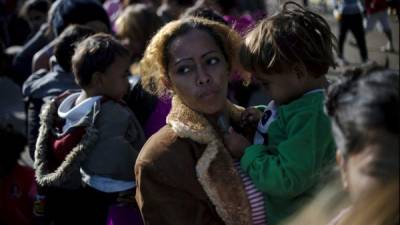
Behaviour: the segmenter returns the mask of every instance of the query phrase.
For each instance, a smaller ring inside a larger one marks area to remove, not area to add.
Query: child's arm
[[[245,110],[241,113],[240,126],[242,130],[241,134],[235,132],[233,128],[229,126],[229,130],[224,134],[224,143],[226,147],[233,157],[239,159],[243,156],[245,148],[251,145],[251,140],[253,139],[254,133],[257,128],[257,125],[263,114],[265,107],[263,106],[257,106],[255,107],[250,107]]]
[[[258,123],[262,116],[263,112],[263,110],[258,108],[259,107],[250,107],[243,111],[241,115],[241,119],[240,123],[241,127],[245,127],[247,126],[254,127],[255,130],[256,128]]]
[[[331,136],[329,119],[322,112],[318,113],[304,113],[288,118],[287,124],[284,126],[287,134],[287,138],[276,145],[253,145],[247,148],[241,160],[241,166],[245,172],[249,174],[258,189],[271,195],[279,196],[289,198],[297,196],[310,188],[316,183],[319,174],[327,162],[333,161],[335,148],[333,140]],[[275,121],[282,123],[282,121]]]

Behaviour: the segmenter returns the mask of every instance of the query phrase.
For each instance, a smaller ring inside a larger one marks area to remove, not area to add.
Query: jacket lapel
[[[175,96],[172,101],[172,108],[167,118],[167,122],[178,135],[180,138],[189,138],[201,144],[206,144],[206,148],[196,164],[196,170],[198,179],[204,190],[215,207],[218,214],[227,225],[248,225],[252,224],[251,217],[251,211],[249,202],[240,177],[233,164],[233,161],[229,153],[225,148],[222,141],[219,137],[214,129],[204,116],[193,111],[185,105]],[[238,121],[242,110],[227,101],[226,108],[231,119]]]

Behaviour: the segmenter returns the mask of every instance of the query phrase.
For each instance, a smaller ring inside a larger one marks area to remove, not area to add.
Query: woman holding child
[[[325,74],[333,62],[333,38],[328,25],[323,18],[296,5],[293,11],[286,4],[280,13],[261,22],[249,36],[242,50],[249,53],[249,58],[257,58],[248,68],[255,73],[276,104],[277,112],[270,124],[273,129],[269,137],[265,132],[261,134],[265,141],[252,144],[242,135],[247,128],[243,124],[259,118],[260,114],[254,113],[252,118],[245,116],[254,110],[242,110],[229,103],[226,98],[229,75],[237,66],[238,48],[241,43],[238,34],[222,24],[206,20],[190,18],[172,22],[163,27],[151,41],[141,62],[141,72],[145,86],[159,95],[168,92],[173,96],[172,108],[167,118],[167,125],[151,137],[143,147],[138,157],[135,168],[137,183],[136,199],[146,224],[152,225],[161,224],[224,224],[231,225],[268,224],[278,224],[290,215],[311,195],[323,167],[334,161],[334,143],[330,131],[329,119],[323,112],[323,89],[326,83]],[[158,81],[156,86],[145,85],[151,81]],[[307,37],[308,45],[304,45],[302,37]],[[292,47],[281,44],[290,43]]]
[[[227,118],[222,120],[230,120],[234,123],[239,121],[241,110],[228,102],[226,98],[229,76],[236,64],[238,46],[240,42],[239,35],[223,24],[202,19],[190,18],[172,22],[163,27],[155,36],[150,43],[141,62],[141,72],[144,86],[152,91],[161,95],[167,92],[173,95],[172,108],[167,118],[167,125],[151,137],[142,149],[138,157],[135,168],[137,183],[137,193],[136,198],[146,224],[235,224],[239,225],[256,224],[266,224],[262,206],[261,208],[262,219],[258,222],[256,217],[252,217],[252,208],[240,175],[240,171],[236,169],[232,158],[223,144],[221,122],[218,126],[218,118]],[[157,81],[157,86],[152,88],[147,85],[152,80]],[[263,206],[262,195],[258,194],[258,198]]]

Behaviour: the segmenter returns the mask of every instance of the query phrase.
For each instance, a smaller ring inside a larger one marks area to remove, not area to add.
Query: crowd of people
[[[1,112],[0,135],[3,153],[0,159],[0,225],[68,225],[72,224],[115,225],[339,225],[399,225],[399,72],[370,64],[366,67],[348,69],[331,81],[326,76],[330,68],[344,63],[343,44],[348,29],[355,34],[363,61],[368,61],[361,9],[357,1],[345,0],[334,6],[341,9],[339,40],[324,17],[292,1],[285,2],[273,15],[267,15],[265,1],[193,0],[37,0],[15,1],[0,0],[0,84],[12,91],[1,98],[18,99],[23,105],[24,130],[15,122],[19,117],[12,110]],[[367,31],[379,20],[383,25],[389,42],[382,50],[393,51],[392,33],[385,24],[387,14],[375,9],[379,0],[370,0]],[[19,160],[23,151],[28,151],[34,166],[22,165]],[[256,106],[253,97],[263,98]],[[12,108],[9,100],[1,106]]]
[[[349,63],[344,55],[344,50],[345,42],[348,31],[351,31],[354,37],[356,42],[350,42],[350,44],[358,47],[362,63],[367,64],[372,63],[368,55],[366,35],[367,33],[372,31],[376,26],[378,22],[381,29],[385,35],[388,42],[379,49],[383,52],[388,52],[392,53],[395,52],[392,31],[389,20],[389,9],[395,10],[397,17],[397,21],[400,21],[399,13],[400,9],[400,2],[397,0],[368,0],[364,1],[356,0],[333,0],[334,6],[334,15],[339,24],[338,41],[338,64],[342,66],[348,65]]]

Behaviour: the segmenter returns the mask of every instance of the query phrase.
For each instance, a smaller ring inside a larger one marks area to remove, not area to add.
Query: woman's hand
[[[237,133],[236,133],[232,127],[230,127],[227,133],[224,134],[224,142],[225,146],[228,150],[232,156],[233,158],[240,159],[243,155],[246,148],[252,144],[242,135]]]

